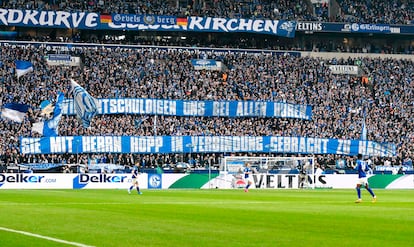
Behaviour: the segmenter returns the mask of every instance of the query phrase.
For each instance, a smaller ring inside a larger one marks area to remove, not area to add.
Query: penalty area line
[[[95,247],[93,246],[87,245],[75,242],[68,241],[60,239],[50,237],[32,233],[24,231],[16,230],[8,228],[2,227],[0,227],[0,231],[1,230],[9,232],[16,233],[32,237],[34,237],[47,240],[65,244],[74,246],[83,247]]]

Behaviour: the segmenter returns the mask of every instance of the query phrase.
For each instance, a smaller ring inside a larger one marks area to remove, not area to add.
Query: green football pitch
[[[363,203],[355,204],[356,194],[355,190],[272,190],[250,190],[247,194],[241,190],[144,190],[142,195],[133,194],[129,195],[126,190],[0,190],[0,246],[115,246],[119,247],[140,246],[278,246],[414,246],[414,190],[375,190],[379,200],[373,204],[367,191],[363,190]]]

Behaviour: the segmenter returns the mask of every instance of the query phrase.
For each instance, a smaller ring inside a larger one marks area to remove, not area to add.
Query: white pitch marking
[[[146,205],[200,205],[198,204],[205,205],[233,205],[236,203],[240,203],[245,205],[260,204],[281,204],[280,202],[272,201],[242,201],[244,202],[236,201],[182,201],[184,202],[176,201],[150,201],[152,202],[144,201],[135,201],[137,202],[121,203],[123,202],[117,203],[116,202],[112,203],[108,202],[98,203],[73,202],[69,202],[59,203],[61,202],[53,203],[17,203],[3,202],[5,203],[0,202],[0,206],[31,206],[29,205],[38,206],[48,206],[69,205],[135,205],[139,204]]]
[[[55,238],[50,237],[32,233],[23,231],[16,230],[8,228],[0,227],[0,230],[16,233],[28,236],[33,237],[44,239],[51,241],[57,242],[74,246],[83,247],[95,247],[93,246],[87,245],[75,242],[72,242]]]
[[[26,203],[24,202],[20,203],[10,202],[6,202],[4,203],[0,202],[0,206],[4,206],[2,205],[9,206],[18,205],[22,206],[35,205],[39,206],[56,205],[119,205],[136,204],[134,203],[108,203],[103,203],[89,202],[91,203],[83,202],[69,202],[43,203]]]

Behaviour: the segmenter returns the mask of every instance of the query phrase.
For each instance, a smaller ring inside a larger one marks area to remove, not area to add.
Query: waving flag
[[[361,138],[359,139],[363,140],[367,140],[367,130],[365,122],[365,120],[363,120],[361,135]]]
[[[15,62],[17,78],[19,78],[24,75],[28,73],[33,71],[33,64],[31,62],[18,60],[16,61]]]
[[[147,115],[146,117],[144,117],[140,119],[136,119],[134,120],[134,124],[135,128],[139,128],[144,121],[148,119]]]
[[[8,103],[4,105],[4,108],[1,115],[2,115],[3,118],[17,122],[21,123],[22,121],[23,123],[24,118],[30,107],[29,105],[16,103]]]
[[[81,119],[82,123],[83,128],[88,128],[90,125],[92,119],[98,112],[98,101],[94,98],[82,87],[72,79],[71,80],[72,89],[74,101],[74,108],[77,116]]]
[[[53,116],[51,119],[41,122],[34,123],[32,127],[32,131],[35,132],[42,134],[44,136],[57,136],[58,134],[58,129],[60,120],[62,116],[62,105],[64,98],[64,94],[61,92],[59,92],[57,98],[54,109],[53,110]]]
[[[362,126],[360,139],[363,140],[367,140],[367,130],[365,121],[366,117],[366,113],[364,108],[363,113],[363,115]]]

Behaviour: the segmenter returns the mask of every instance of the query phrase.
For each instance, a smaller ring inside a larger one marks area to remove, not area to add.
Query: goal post
[[[313,156],[307,157],[288,157],[250,156],[227,156],[222,159],[220,170],[220,174],[217,178],[216,185],[217,188],[240,188],[245,186],[243,179],[243,170],[246,164],[249,163],[253,171],[254,188],[310,188],[315,189],[315,159]]]

